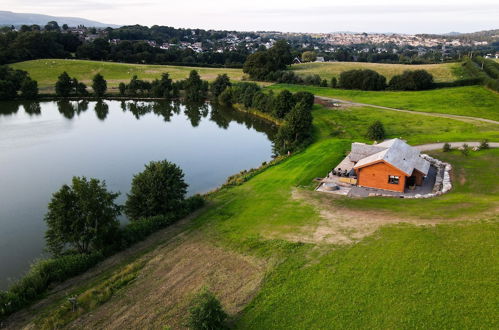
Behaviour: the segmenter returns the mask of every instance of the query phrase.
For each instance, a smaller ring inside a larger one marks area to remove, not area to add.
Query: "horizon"
[[[347,5],[331,5],[322,0],[314,0],[312,4],[306,6],[295,0],[285,2],[280,0],[269,4],[261,0],[255,0],[255,5],[248,9],[239,4],[234,4],[226,0],[221,0],[207,4],[198,0],[188,0],[174,6],[164,4],[157,0],[150,0],[144,3],[139,3],[134,0],[110,1],[94,0],[76,0],[69,4],[60,0],[49,0],[42,4],[33,0],[6,0],[8,11],[23,14],[39,14],[60,17],[76,17],[112,25],[133,25],[137,24],[147,26],[160,25],[178,28],[196,28],[208,30],[253,31],[273,31],[285,33],[335,33],[347,31],[357,33],[446,34],[453,32],[466,33],[496,29],[497,25],[495,18],[499,16],[499,6],[490,0],[477,0],[472,6],[463,1],[443,1],[435,4],[427,0],[420,1],[417,5],[407,3],[400,5],[391,0],[383,0],[375,6],[371,5],[365,0],[356,0]]]

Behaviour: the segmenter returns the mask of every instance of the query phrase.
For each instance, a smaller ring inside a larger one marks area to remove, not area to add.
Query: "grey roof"
[[[370,155],[359,160],[354,167],[355,168],[361,167],[365,165],[379,161],[384,161],[395,167],[403,172],[408,176],[412,175],[414,168],[425,175],[427,175],[430,166],[429,162],[420,157],[420,152],[403,141],[399,139],[392,139],[372,146],[384,149],[383,150]],[[353,150],[353,143],[352,148]]]
[[[381,151],[387,149],[383,147],[379,147],[378,145],[370,145],[362,143],[355,142],[353,143],[352,144],[351,151],[349,155],[350,160],[354,162],[357,162],[362,159],[373,154]]]

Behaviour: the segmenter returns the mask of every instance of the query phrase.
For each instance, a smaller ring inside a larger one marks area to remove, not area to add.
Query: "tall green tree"
[[[122,209],[114,201],[120,194],[107,191],[106,183],[93,178],[89,179],[82,177],[73,177],[71,185],[63,185],[60,190],[54,193],[48,207],[48,211],[45,218],[48,228],[45,235],[49,251],[56,255],[60,255],[66,248],[73,249],[80,253],[89,253],[103,248],[118,230],[119,224],[117,218]]]
[[[210,91],[213,97],[218,97],[226,88],[231,86],[230,78],[229,78],[227,74],[221,74],[223,75],[218,75],[216,79],[211,83],[210,87]]]
[[[161,161],[153,161],[146,165],[144,171],[134,176],[132,182],[132,186],[125,205],[125,212],[127,216],[133,220],[151,216],[167,214],[178,210],[182,207],[188,185],[184,181],[184,173],[178,166],[165,160]]]
[[[102,97],[105,93],[107,90],[107,82],[104,78],[100,73],[98,73],[93,77],[92,82],[92,88],[94,92],[97,97]]]
[[[68,97],[71,93],[73,84],[72,81],[71,77],[65,71],[60,75],[59,75],[58,79],[55,85],[56,95],[64,97]]]
[[[160,80],[156,79],[151,85],[151,91],[154,97],[163,98],[164,98],[168,99],[172,97],[173,91],[172,78],[171,80],[168,73],[163,73]]]
[[[287,90],[282,90],[276,97],[274,101],[274,104],[273,115],[278,118],[282,119],[290,112],[294,105],[294,102],[292,93]]]
[[[22,98],[27,99],[36,99],[38,96],[38,86],[37,81],[33,80],[29,78],[25,78],[27,79],[24,79],[21,85],[20,90]]]
[[[183,83],[183,87],[185,91],[185,97],[187,101],[196,102],[204,101],[207,95],[208,85],[206,81],[201,80],[199,74],[196,70],[192,70],[189,75],[189,76]]]

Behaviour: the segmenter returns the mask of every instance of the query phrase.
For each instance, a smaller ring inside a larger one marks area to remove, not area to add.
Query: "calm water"
[[[263,121],[231,110],[215,108],[207,104],[191,106],[162,102],[134,102],[130,101],[78,102],[61,102],[20,103],[0,103],[0,289],[5,289],[12,280],[25,272],[33,260],[43,255],[45,224],[43,220],[51,194],[59,189],[62,184],[70,182],[72,176],[94,177],[105,180],[109,190],[122,192],[118,202],[123,203],[129,190],[133,174],[140,172],[148,161],[167,159],[179,165],[185,171],[185,178],[189,185],[189,194],[206,192],[222,184],[228,176],[244,169],[259,166],[262,162],[271,159],[272,151],[270,139],[274,129]]]

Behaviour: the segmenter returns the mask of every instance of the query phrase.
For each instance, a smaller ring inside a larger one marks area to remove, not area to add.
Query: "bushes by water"
[[[36,81],[31,79],[28,73],[24,71],[20,70],[15,70],[9,67],[5,66],[0,66],[0,100],[13,100],[19,96],[24,99],[34,99],[38,97],[38,85]]]

